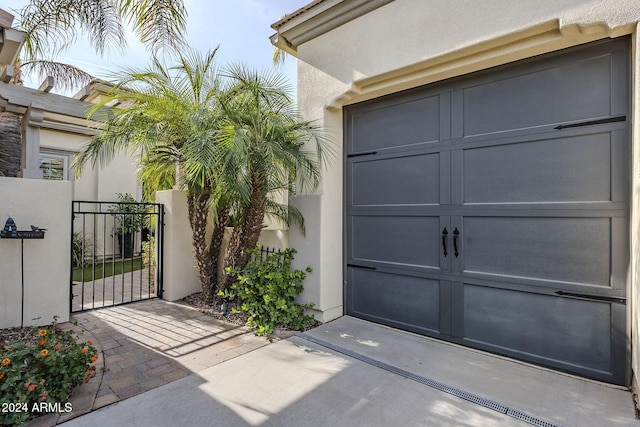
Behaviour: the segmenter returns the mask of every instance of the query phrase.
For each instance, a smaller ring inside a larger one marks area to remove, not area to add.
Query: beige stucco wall
[[[0,177],[0,209],[2,213],[0,228],[3,228],[8,215],[14,219],[19,230],[30,230],[30,225],[35,225],[47,229],[44,239],[24,240],[24,313],[23,317],[25,325],[41,325],[52,321],[54,316],[58,316],[58,321],[63,322],[69,320],[69,279],[70,251],[71,183],[39,180]],[[0,239],[0,328],[15,326],[21,326],[21,239]]]
[[[163,287],[164,291],[163,298],[169,301],[174,301],[201,290],[195,258],[192,249],[192,234],[188,218],[187,198],[184,193],[174,190],[156,192],[156,203],[164,204],[165,214],[164,239],[164,249]]]
[[[129,193],[138,199],[139,195],[139,188],[136,181],[135,163],[125,153],[118,153],[104,168],[97,165],[95,169],[89,164],[85,165],[82,175],[73,181],[74,200],[117,200],[116,193]],[[49,129],[40,129],[40,145],[41,149],[55,150],[70,153],[77,153],[91,140],[91,136]]]
[[[75,177],[75,171],[70,166],[73,200],[92,201],[118,201],[116,193],[131,193],[135,199],[140,200],[141,194],[136,178],[135,164],[125,153],[118,153],[108,164],[102,167],[98,164],[95,168],[90,164],[85,165],[81,176]],[[40,150],[47,150],[60,154],[75,155],[89,143],[92,137],[88,135],[59,130],[39,128]],[[113,242],[110,235],[104,240],[100,232],[97,236],[89,236],[90,240],[96,242],[96,254],[105,254],[110,255],[114,253]],[[85,232],[92,233],[93,227],[92,216],[85,216]],[[75,231],[79,231],[82,226],[81,220],[79,218],[74,224]],[[83,210],[91,209],[91,205],[83,205]],[[100,230],[102,226],[100,222],[98,226]]]
[[[317,120],[329,130],[333,137],[338,155],[324,173],[322,184],[315,195],[294,197],[294,201],[305,215],[307,230],[305,237],[295,230],[290,230],[290,245],[299,250],[296,266],[312,265],[315,272],[306,279],[303,300],[314,300],[318,311],[315,317],[327,321],[343,313],[343,140],[342,106],[452,77],[596,40],[630,35],[633,42],[632,93],[632,132],[633,184],[630,245],[632,258],[629,267],[629,331],[638,331],[640,317],[635,309],[640,301],[636,287],[640,276],[636,266],[640,258],[638,195],[640,191],[638,151],[640,138],[638,104],[640,100],[638,81],[640,73],[637,23],[640,19],[640,9],[637,0],[553,0],[525,1],[501,0],[444,2],[437,0],[396,0],[365,15],[298,46],[298,101],[300,110],[306,119]],[[633,365],[635,373],[640,371],[640,341],[635,332],[629,335],[633,343]]]

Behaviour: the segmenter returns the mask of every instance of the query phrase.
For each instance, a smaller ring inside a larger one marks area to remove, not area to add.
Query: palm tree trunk
[[[13,177],[17,177],[20,171],[21,165],[22,135],[21,128],[22,115],[15,113],[5,111],[0,113],[0,176]],[[14,75],[9,84],[23,85],[21,77],[21,63],[19,58],[13,63]]]
[[[241,223],[235,227],[225,254],[225,269],[230,266],[239,269],[244,268],[250,260],[250,254],[246,251],[253,248],[257,245],[260,235],[264,218],[265,210],[265,194],[262,183],[257,179],[253,179],[250,202],[249,206],[242,219]],[[219,286],[220,290],[228,289],[237,279],[236,275],[225,273]]]
[[[193,249],[197,265],[204,298],[207,303],[213,302],[216,281],[213,281],[217,273],[217,265],[213,264],[207,245],[206,238],[207,216],[208,211],[207,204],[210,197],[210,193],[206,191],[198,194],[191,193],[187,195],[189,220],[192,230],[192,237]]]
[[[0,176],[17,177],[20,171],[21,161],[21,116],[15,113],[5,111],[0,114]]]
[[[217,286],[219,278],[218,277],[218,267],[221,249],[224,236],[225,226],[227,223],[230,213],[230,207],[224,207],[218,213],[217,225],[215,223],[209,247],[209,256],[212,266],[214,266],[214,270],[212,279],[212,283]]]

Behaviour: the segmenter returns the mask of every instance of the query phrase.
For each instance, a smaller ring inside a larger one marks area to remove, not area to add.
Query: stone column
[[[30,106],[27,110],[22,121],[22,128],[24,139],[22,147],[21,168],[21,178],[43,179],[43,174],[39,167],[40,137],[40,127],[44,119],[44,111]]]

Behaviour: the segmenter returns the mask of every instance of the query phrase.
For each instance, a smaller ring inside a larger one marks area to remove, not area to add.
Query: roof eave
[[[277,31],[270,39],[273,44],[288,53],[297,56],[297,50],[298,46],[334,29],[365,14],[389,3],[394,0],[317,0],[285,17],[271,25],[273,29]]]

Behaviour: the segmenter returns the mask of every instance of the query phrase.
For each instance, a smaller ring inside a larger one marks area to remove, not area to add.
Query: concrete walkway
[[[65,423],[64,427],[130,425],[143,426],[204,425],[237,426],[523,426],[527,425],[556,426],[638,426],[631,394],[625,389],[587,380],[403,332],[347,317],[343,317],[306,333],[262,347],[149,391],[118,402]]]
[[[71,320],[77,322],[77,326],[62,325],[82,331],[82,340],[91,340],[98,349],[101,357],[96,364],[98,375],[89,382],[76,388],[70,398],[74,411],[64,414],[49,414],[29,422],[28,427],[50,427],[89,412],[154,389],[185,377],[189,375],[269,344],[269,340],[254,335],[248,328],[219,321],[189,306],[156,299],[82,313],[73,314]]]

